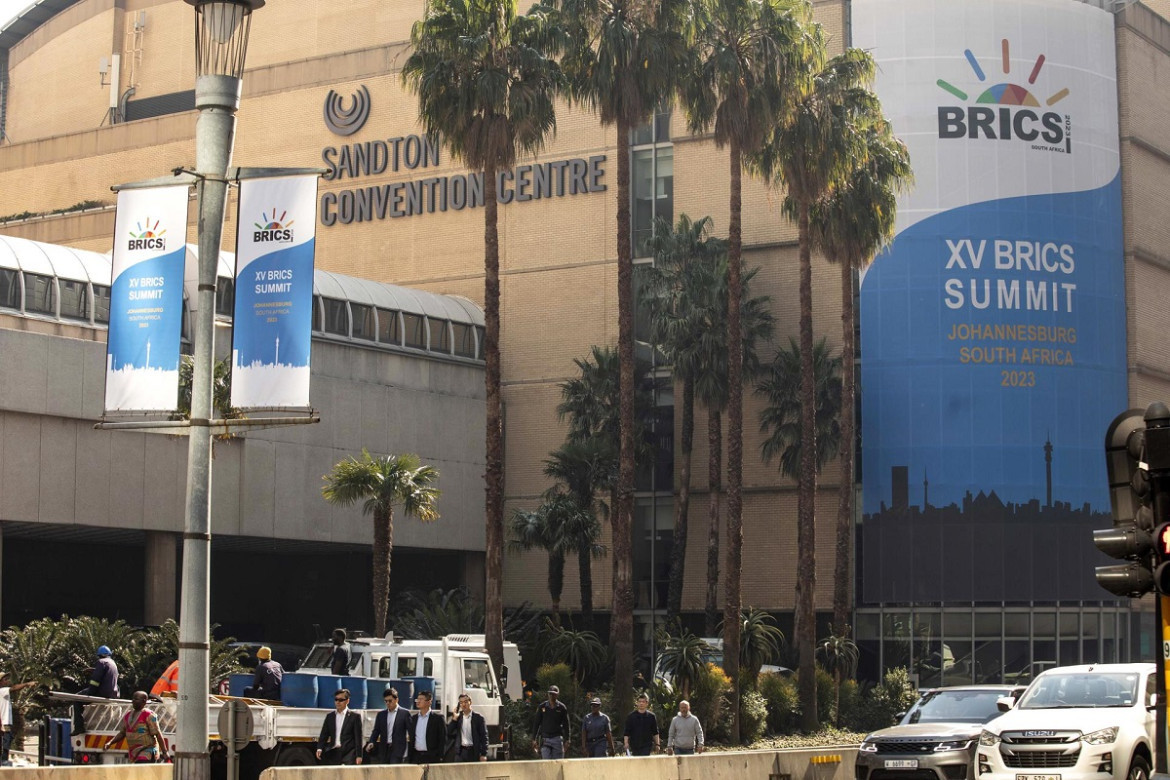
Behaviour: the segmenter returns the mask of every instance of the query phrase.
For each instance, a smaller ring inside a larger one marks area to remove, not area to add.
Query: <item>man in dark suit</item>
[[[453,744],[455,760],[459,762],[487,761],[488,739],[485,719],[481,714],[472,712],[470,695],[463,694],[458,698],[459,710],[453,716],[447,727],[448,738]]]
[[[378,764],[404,764],[408,755],[409,741],[412,720],[411,715],[407,709],[398,705],[398,694],[395,688],[386,688],[384,695],[386,708],[376,716],[375,724],[365,748],[367,753],[373,753]]]
[[[326,765],[361,765],[362,726],[361,717],[356,713],[348,709],[350,694],[347,689],[340,689],[334,697],[336,711],[326,715],[320,732],[316,754],[317,759]]]
[[[421,691],[416,697],[415,702],[418,712],[412,716],[411,727],[411,762],[417,764],[441,763],[445,752],[446,728],[441,714],[431,710],[432,694],[428,691]]]

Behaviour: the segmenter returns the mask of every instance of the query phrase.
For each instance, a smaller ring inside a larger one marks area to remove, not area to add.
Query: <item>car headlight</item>
[[[963,751],[967,750],[971,744],[971,740],[967,739],[961,739],[938,743],[934,748],[934,752]]]
[[[867,737],[859,746],[859,752],[874,753],[878,752],[878,745],[874,742],[869,741]]]
[[[1115,726],[1099,730],[1083,735],[1081,739],[1087,744],[1094,745],[1110,744],[1115,742],[1119,728]]]
[[[996,746],[1002,741],[998,735],[986,730],[983,730],[980,735],[979,740],[979,744],[983,746],[992,747]]]

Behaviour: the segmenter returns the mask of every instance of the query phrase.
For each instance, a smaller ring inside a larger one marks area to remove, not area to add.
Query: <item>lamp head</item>
[[[250,12],[265,5],[265,0],[184,0],[196,10],[196,28],[197,76],[212,75],[242,77],[250,27]]]

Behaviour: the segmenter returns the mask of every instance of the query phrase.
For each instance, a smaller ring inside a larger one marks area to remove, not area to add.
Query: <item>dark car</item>
[[[1024,686],[1000,685],[972,685],[937,688],[923,694],[897,725],[868,734],[860,745],[855,771],[855,780],[974,780],[973,765],[976,746],[984,723],[1000,715],[996,700],[1005,696],[1017,696],[1024,691]]]

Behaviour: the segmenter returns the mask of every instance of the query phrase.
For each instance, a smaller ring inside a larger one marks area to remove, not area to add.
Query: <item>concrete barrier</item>
[[[172,780],[172,764],[150,764],[141,766],[108,764],[84,766],[63,765],[40,767],[13,767],[0,770],[6,780],[94,780]]]
[[[622,757],[614,758],[576,759],[564,761],[561,780],[593,780],[599,776],[615,780],[679,780],[678,758],[663,756],[639,757]],[[703,774],[704,780],[710,776]]]
[[[677,759],[679,767],[679,780],[707,780],[711,778],[720,778],[720,780],[753,780],[757,778],[766,780],[776,773],[777,751],[728,751],[681,757]]]

